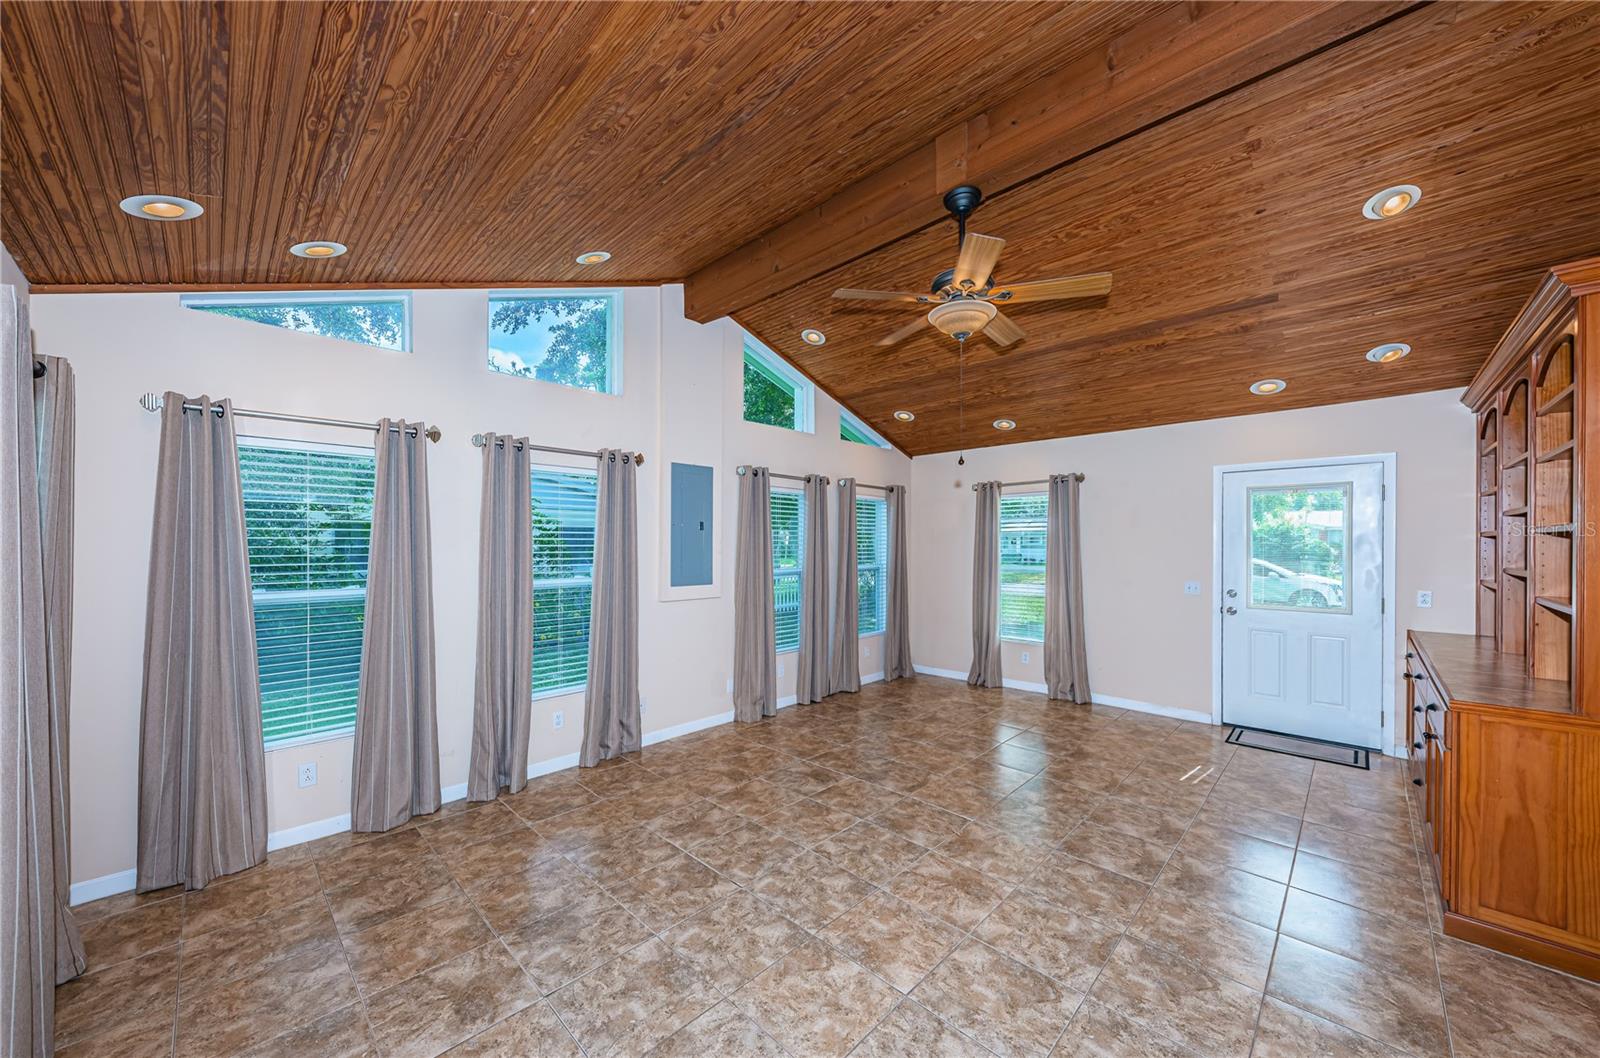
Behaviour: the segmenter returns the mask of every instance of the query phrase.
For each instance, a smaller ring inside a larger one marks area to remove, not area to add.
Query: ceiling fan
[[[995,285],[992,274],[1006,242],[1002,238],[966,232],[966,220],[983,199],[979,187],[963,185],[950,190],[942,201],[957,222],[959,255],[955,267],[934,277],[928,294],[839,288],[832,296],[840,299],[907,302],[934,306],[925,316],[926,322],[961,342],[980,332],[1004,348],[1024,338],[1026,333],[1011,319],[998,311],[997,304],[1096,297],[1109,293],[1113,276],[1107,272]],[[922,318],[881,338],[876,344],[888,347],[914,335],[924,324]]]

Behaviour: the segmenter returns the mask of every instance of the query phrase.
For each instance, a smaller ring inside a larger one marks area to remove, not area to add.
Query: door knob
[[[1231,605],[1224,608],[1224,613],[1231,616],[1237,614],[1237,609]]]
[[[1230,588],[1226,590],[1226,596],[1231,599],[1232,598],[1236,598],[1238,594],[1235,589]]]

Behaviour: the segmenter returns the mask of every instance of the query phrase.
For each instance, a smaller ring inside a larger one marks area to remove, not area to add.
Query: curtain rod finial
[[[424,435],[433,443],[437,443],[442,439],[442,434],[437,426],[430,426]]]
[[[146,392],[140,398],[138,402],[141,407],[148,412],[154,413],[162,410],[164,406],[164,398],[159,394],[152,392]]]
[[[644,453],[639,452],[634,453],[634,462],[636,466],[640,466],[644,465],[645,459]]]

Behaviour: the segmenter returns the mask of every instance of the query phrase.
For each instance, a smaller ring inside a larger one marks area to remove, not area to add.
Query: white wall
[[[17,286],[21,295],[26,298],[29,292],[29,285],[28,280],[3,244],[0,244],[0,283]]]
[[[418,290],[413,303],[413,353],[393,353],[183,309],[176,294],[49,295],[32,301],[38,351],[70,358],[77,374],[78,416],[76,617],[71,738],[74,882],[110,875],[134,867],[141,674],[149,541],[159,422],[135,404],[146,389],[231,397],[237,406],[360,420],[405,416],[438,425],[445,435],[429,452],[442,782],[447,787],[465,783],[469,759],[475,632],[480,453],[468,443],[471,433],[493,429],[572,448],[624,447],[647,454],[640,480],[641,686],[646,734],[719,717],[730,709],[733,553],[734,466],[762,462],[781,472],[856,476],[872,483],[909,483],[910,463],[903,455],[838,440],[838,407],[819,393],[813,435],[742,422],[741,332],[728,321],[702,326],[683,318],[681,287],[629,288],[623,295],[623,394],[613,397],[496,374],[485,366],[487,302],[484,290]],[[717,472],[719,583],[711,598],[663,590],[664,482],[671,461],[707,463]],[[276,833],[348,813],[351,739],[344,738],[269,752],[269,828]],[[529,761],[551,761],[576,753],[581,739],[582,694],[535,701]],[[244,432],[351,443],[351,432],[241,419]],[[881,651],[875,638],[862,641],[864,676],[881,671]],[[318,785],[298,789],[295,769],[307,760],[318,763]],[[794,694],[793,656],[786,656],[780,695]],[[564,710],[566,727],[553,731],[552,713]],[[584,462],[550,455],[553,464]]]
[[[1029,481],[1064,472],[1085,472],[1081,515],[1090,686],[1096,698],[1116,698],[1202,714],[1195,719],[1210,719],[1212,659],[1213,470],[1214,466],[1304,458],[1397,453],[1397,651],[1403,651],[1406,628],[1472,633],[1474,626],[1474,421],[1454,390],[1401,397],[981,449],[968,452],[962,468],[953,453],[915,458],[910,491],[913,649],[918,666],[966,672],[971,662],[971,558],[973,542],[973,481]],[[1043,684],[1042,647],[1005,642],[1001,667],[1007,679]],[[1420,588],[1435,592],[1431,611],[1414,606]],[[1184,595],[1183,583],[1200,581],[1201,595]]]

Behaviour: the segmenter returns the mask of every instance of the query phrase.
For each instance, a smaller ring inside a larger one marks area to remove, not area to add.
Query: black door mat
[[[1226,739],[1227,743],[1370,771],[1369,750],[1337,743],[1256,729],[1233,726]]]

